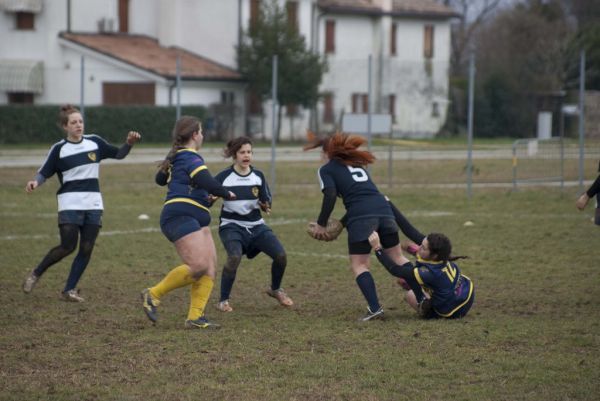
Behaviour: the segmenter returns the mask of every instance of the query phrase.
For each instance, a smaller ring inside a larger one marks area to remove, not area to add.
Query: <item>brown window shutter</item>
[[[249,23],[250,27],[254,27],[258,20],[260,11],[260,0],[250,0],[250,19]]]
[[[11,104],[33,104],[34,102],[34,96],[32,93],[18,92],[10,92],[6,95],[8,95],[8,103]]]
[[[395,110],[396,96],[392,94],[390,95],[389,96],[389,113],[391,116],[393,122],[395,122]]]
[[[330,54],[335,53],[335,21],[333,20],[327,20],[326,23],[326,27],[325,32],[326,30],[325,43],[325,53]]]
[[[293,103],[290,103],[286,105],[286,115],[289,116],[296,116],[298,113],[298,109],[297,105]]]
[[[155,105],[155,85],[153,82],[117,83],[104,82],[102,87],[103,91],[103,105]]]
[[[18,12],[15,14],[16,22],[16,30],[35,30],[35,15],[30,12]]]
[[[364,113],[368,113],[369,111],[369,99],[368,94],[364,94],[363,96],[362,94],[362,112]]]
[[[391,27],[390,46],[390,55],[395,56],[397,53],[397,44],[396,40],[397,30],[397,25],[396,23],[392,23]]]
[[[256,115],[261,115],[262,113],[262,103],[260,98],[256,93],[251,91],[248,95],[248,110],[249,114]]]
[[[334,119],[333,104],[333,95],[329,93],[324,95],[324,100],[323,98],[324,103],[323,122],[326,123],[333,123]]]
[[[129,0],[119,0],[118,8],[119,18],[119,33],[128,33],[129,31],[128,27],[129,19]]]
[[[358,111],[358,102],[359,94],[352,94],[352,99],[351,101],[352,105],[351,107],[352,113],[357,113]]]
[[[292,27],[294,31],[298,32],[298,2],[296,1],[287,1],[286,5],[287,17],[288,24]]]
[[[426,25],[424,28],[424,57],[429,59],[433,58],[434,40],[434,26],[432,25]]]

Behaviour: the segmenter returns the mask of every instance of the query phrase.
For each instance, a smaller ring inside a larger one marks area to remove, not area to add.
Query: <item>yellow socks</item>
[[[163,279],[163,280],[153,287],[148,290],[154,299],[158,300],[167,293],[173,290],[190,284],[195,282],[190,273],[189,267],[187,265],[183,264],[172,269]]]
[[[191,289],[191,298],[190,307],[187,320],[195,320],[202,316],[203,316],[206,305],[208,301],[214,285],[214,281],[210,276],[204,275],[197,281],[193,282]]]
[[[188,266],[184,264],[174,268],[165,276],[161,282],[148,290],[153,299],[159,301],[162,296],[175,289],[191,284],[191,298],[190,307],[187,320],[195,320],[203,316],[206,305],[208,301],[214,285],[214,281],[211,277],[204,275],[197,281],[192,278],[191,273]]]

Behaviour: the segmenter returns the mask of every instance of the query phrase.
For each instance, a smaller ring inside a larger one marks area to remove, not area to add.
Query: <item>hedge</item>
[[[158,142],[165,143],[170,142],[170,136],[176,117],[176,108],[159,106],[89,106],[84,109],[85,117],[85,134],[97,134],[111,142],[119,143],[123,141],[128,131],[133,130],[140,132],[143,136],[144,143]],[[58,118],[60,106],[56,105],[33,106],[29,105],[2,105],[0,109],[0,144],[35,143],[53,143],[65,137],[64,131],[58,127]],[[181,115],[193,115],[203,120],[206,115],[206,108],[202,106],[182,106]]]

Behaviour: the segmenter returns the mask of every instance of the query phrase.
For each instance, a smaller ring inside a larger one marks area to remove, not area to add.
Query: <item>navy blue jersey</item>
[[[183,202],[194,205],[207,211],[209,206],[207,189],[195,187],[192,183],[193,177],[201,171],[207,169],[204,160],[196,150],[188,148],[184,148],[177,151],[173,158],[169,169],[168,188],[165,204],[170,204],[178,202]]]
[[[249,174],[244,175],[239,175],[232,166],[215,175],[215,179],[219,182],[228,190],[236,194],[236,200],[223,200],[220,217],[220,226],[232,223],[237,224],[241,226],[250,228],[264,223],[260,209],[259,202],[267,202],[271,205],[272,199],[271,194],[266,180],[263,173],[251,166]]]
[[[389,204],[378,190],[376,186],[371,179],[365,168],[357,167],[347,166],[340,162],[332,159],[326,164],[320,167],[318,173],[321,190],[328,188],[334,188],[338,196],[342,197],[347,213],[347,222],[349,223],[354,219],[366,217],[389,217],[393,219],[394,215]]]
[[[414,275],[417,281],[431,297],[433,309],[439,315],[445,317],[451,317],[456,311],[469,302],[474,292],[473,284],[469,278],[461,274],[459,267],[454,262],[432,262],[423,260],[418,258],[415,264]]]
[[[57,192],[58,210],[103,210],[103,202],[99,186],[99,164],[101,160],[108,158],[115,158],[119,149],[107,142],[98,135],[84,135],[79,142],[71,142],[65,139],[58,142],[51,147],[46,159],[38,171],[38,173],[47,179],[56,173],[58,177],[60,186]]]

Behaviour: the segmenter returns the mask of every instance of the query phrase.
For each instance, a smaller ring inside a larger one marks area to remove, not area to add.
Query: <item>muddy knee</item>
[[[228,255],[226,262],[223,268],[223,274],[229,276],[235,276],[237,271],[237,269],[241,261],[241,255]]]

